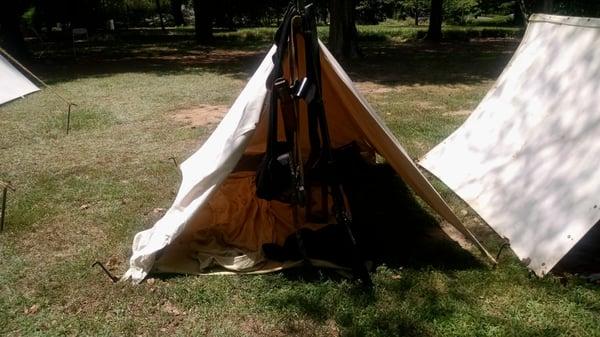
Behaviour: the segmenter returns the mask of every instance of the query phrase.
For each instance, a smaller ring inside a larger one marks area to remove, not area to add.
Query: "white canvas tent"
[[[274,201],[270,202],[256,199],[254,186],[255,168],[245,171],[237,169],[238,163],[249,155],[265,152],[269,95],[266,85],[267,79],[273,68],[272,57],[277,47],[273,47],[215,131],[197,152],[181,164],[182,183],[173,205],[153,227],[137,234],[134,239],[130,268],[122,278],[140,282],[150,272],[203,273],[208,265],[215,264],[233,272],[262,272],[276,270],[287,266],[263,261],[259,244],[270,242],[281,242],[293,232],[290,207]],[[382,155],[413,190],[437,212],[475,243],[489,257],[493,259],[465,227],[423,175],[377,114],[354,87],[350,79],[324,45],[320,44],[324,104],[329,122],[333,148],[354,141],[358,143],[362,151]],[[308,147],[308,138],[300,138],[301,146]]]
[[[20,72],[0,53],[0,105],[34,92],[38,91],[40,89],[30,81]]]
[[[556,264],[600,219],[600,19],[567,17],[544,15],[533,15],[521,44],[507,67],[487,95],[462,126],[425,156],[419,163],[439,178],[463,199],[497,232],[508,239],[513,250],[535,273],[541,276],[550,271]]]

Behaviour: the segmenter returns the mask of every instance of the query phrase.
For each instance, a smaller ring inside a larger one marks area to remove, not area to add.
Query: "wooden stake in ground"
[[[68,106],[67,120],[66,133],[68,136],[70,129],[71,112],[71,108],[74,106],[76,106],[77,105],[73,103],[69,103]]]
[[[2,181],[0,181],[0,188],[2,188],[2,205],[0,213],[0,232],[3,231],[4,227],[5,218],[6,210],[7,197],[7,193],[9,189],[13,191],[14,192],[15,191],[14,187],[11,186],[10,183],[6,183]]]

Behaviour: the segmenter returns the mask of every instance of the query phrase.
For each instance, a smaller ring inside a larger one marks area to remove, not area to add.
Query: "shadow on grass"
[[[452,320],[461,307],[475,307],[476,303],[467,291],[450,285],[455,282],[453,274],[458,270],[477,270],[483,267],[477,259],[445,235],[441,230],[436,220],[415,198],[412,193],[388,165],[378,165],[370,168],[368,172],[358,169],[365,175],[359,176],[354,172],[348,174],[359,183],[352,186],[344,185],[353,214],[355,234],[366,257],[375,262],[376,270],[372,275],[375,288],[364,288],[360,282],[354,282],[349,275],[329,269],[319,269],[308,266],[283,271],[279,274],[262,276],[260,281],[248,278],[260,294],[256,300],[264,310],[279,315],[298,317],[322,324],[331,319],[344,331],[344,335],[374,335],[378,336],[401,335],[413,336],[434,335],[428,322],[432,320]],[[331,246],[339,247],[341,239],[336,242],[331,242]]]
[[[268,50],[269,43],[260,41],[249,41],[243,44],[233,41],[224,40],[212,46],[201,46],[188,39],[179,37],[174,37],[167,39],[153,37],[140,37],[119,41],[106,41],[77,47],[77,57],[73,56],[73,51],[70,45],[62,43],[55,44],[44,54],[43,58],[29,62],[28,66],[49,84],[56,84],[84,78],[105,77],[125,73],[150,73],[160,75],[167,75],[190,74],[201,72],[208,72],[231,76],[237,79],[246,80],[251,76]]]
[[[402,266],[416,269],[426,267],[452,270],[478,268],[483,267],[476,258],[448,237],[441,229],[436,218],[416,200],[413,194],[400,179],[392,172],[391,168],[381,167],[382,172],[378,172],[377,177],[366,190],[356,194],[356,203],[364,206],[355,211],[354,217],[358,223],[371,225],[363,226],[363,236],[370,242],[367,246],[374,253],[373,258],[376,263],[396,267]]]
[[[355,169],[359,164],[345,163],[345,170],[349,172],[347,177],[341,178],[354,183],[344,185],[352,212],[353,224],[353,231],[364,259],[373,262],[374,269],[380,266],[417,269],[431,268],[445,271],[475,269],[484,267],[473,255],[447,236],[440,227],[436,218],[416,200],[413,194],[388,165],[378,165]],[[304,240],[309,256],[311,252],[333,257],[332,262],[348,266],[352,265],[352,253],[350,244],[345,241],[344,232],[322,232],[319,241],[305,236]],[[324,270],[318,270],[309,266],[305,266],[301,268],[284,272],[288,279],[307,282],[338,281],[347,278],[348,274]],[[322,252],[322,246],[328,246],[326,252]]]
[[[342,62],[354,81],[367,81],[386,86],[407,85],[468,85],[496,79],[508,62],[518,44],[518,39],[479,39],[466,42],[446,42],[438,45],[420,41],[395,44],[367,43],[363,44],[364,59],[354,61]]]
[[[172,36],[152,35],[146,36],[142,34],[123,36],[78,47],[77,57],[73,56],[72,47],[66,43],[51,45],[42,58],[31,63],[32,69],[51,84],[66,82],[86,77],[100,77],[123,73],[152,73],[160,75],[185,74],[204,71],[232,76],[238,79],[245,80],[252,75],[270,46],[270,30],[248,31],[242,36],[238,33],[218,37],[213,46],[198,46],[188,35],[176,35]],[[367,38],[362,43],[364,58],[343,63],[355,81],[370,81],[384,85],[468,84],[496,78],[507,62],[518,41],[513,39],[482,39],[463,42],[448,42],[437,46],[419,41],[400,43]]]

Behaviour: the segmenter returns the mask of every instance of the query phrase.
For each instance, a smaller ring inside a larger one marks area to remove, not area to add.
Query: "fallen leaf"
[[[114,256],[113,256],[111,257],[110,257],[106,264],[107,269],[112,270],[116,268],[120,263],[118,258]]]
[[[33,315],[37,313],[39,311],[40,307],[38,304],[35,304],[30,307],[31,308],[27,308],[24,310],[24,314],[29,315]]]
[[[179,309],[169,302],[165,302],[162,307],[162,310],[167,313],[177,316],[181,315],[182,313]]]

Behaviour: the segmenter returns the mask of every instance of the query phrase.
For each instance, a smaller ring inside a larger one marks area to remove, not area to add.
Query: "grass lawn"
[[[65,114],[49,90],[0,107],[0,179],[11,181],[18,189],[9,195],[6,230],[0,234],[0,333],[9,336],[55,336],[74,335],[112,336],[197,335],[224,336],[404,336],[600,336],[600,289],[573,277],[536,279],[508,252],[503,253],[499,267],[491,269],[475,251],[469,263],[435,263],[435,259],[418,260],[425,249],[412,252],[417,263],[380,265],[374,274],[374,292],[364,292],[351,281],[323,273],[309,280],[294,272],[255,276],[172,276],[133,286],[127,283],[112,284],[92,263],[100,259],[119,275],[126,270],[133,234],[152,225],[171,204],[179,184],[179,174],[170,157],[181,162],[201,145],[215,125],[193,127],[173,117],[178,111],[202,105],[230,105],[264,55],[266,44],[259,41],[248,47],[229,41],[212,48],[199,48],[181,41],[95,46],[82,53],[78,61],[51,57],[32,67],[36,73],[79,104],[74,111],[71,134],[65,135]],[[345,63],[348,72],[414,158],[420,156],[460,125],[493,83],[517,46],[516,40],[481,40],[449,43],[438,46],[388,39],[364,43],[364,59]],[[463,219],[494,252],[500,247],[500,240],[461,202],[439,183],[437,185]],[[455,256],[442,257],[450,262]]]

